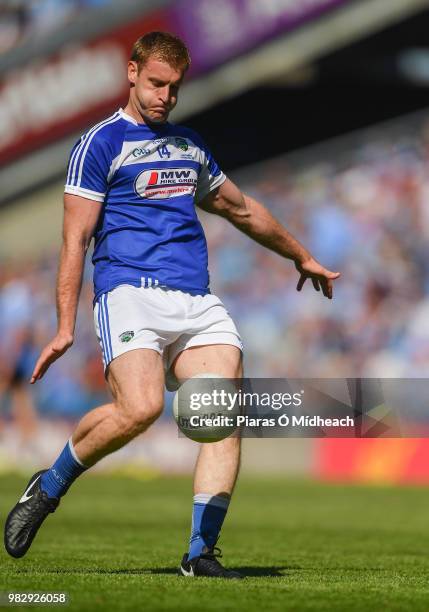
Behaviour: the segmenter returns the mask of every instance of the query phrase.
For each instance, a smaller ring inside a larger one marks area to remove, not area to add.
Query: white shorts
[[[97,337],[101,346],[105,371],[110,363],[115,357],[132,350],[143,348],[153,349],[163,356],[164,365],[167,375],[167,388],[173,390],[179,386],[170,372],[170,367],[180,352],[191,347],[214,344],[225,344],[237,346],[242,351],[242,343],[236,327],[225,307],[219,298],[212,294],[194,295],[177,290],[160,287],[150,287],[142,288],[123,284],[99,297],[94,308],[94,321]]]

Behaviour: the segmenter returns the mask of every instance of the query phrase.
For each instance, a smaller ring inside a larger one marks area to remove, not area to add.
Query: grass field
[[[86,475],[75,484],[55,514],[48,518],[27,557],[14,561],[2,550],[0,591],[66,591],[70,599],[69,610],[166,610],[205,611],[239,610],[264,612],[275,610],[337,610],[343,612],[358,610],[429,610],[429,491],[423,488],[361,487],[326,485],[275,479],[241,479],[219,545],[223,548],[225,564],[246,573],[248,579],[241,581],[223,581],[179,578],[175,570],[184,551],[189,531],[191,482],[188,478],[166,478],[146,481],[127,478]],[[8,510],[26,484],[22,478],[2,477],[0,481],[2,524]]]

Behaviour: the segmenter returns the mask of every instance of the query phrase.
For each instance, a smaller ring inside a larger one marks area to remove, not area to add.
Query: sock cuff
[[[73,458],[82,468],[87,469],[87,468],[78,457],[74,448],[73,442],[72,441],[72,437],[70,437],[68,441],[68,443],[69,449]]]
[[[209,505],[215,506],[223,509],[227,511],[230,501],[230,497],[224,497],[224,496],[208,494],[205,493],[195,494],[193,499],[194,503]]]

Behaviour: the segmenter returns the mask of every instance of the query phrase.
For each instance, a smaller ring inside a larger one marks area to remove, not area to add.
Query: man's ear
[[[128,79],[131,84],[135,84],[138,74],[138,66],[137,62],[130,60],[128,62]]]

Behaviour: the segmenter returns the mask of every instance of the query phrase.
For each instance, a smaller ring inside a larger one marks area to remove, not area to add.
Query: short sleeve
[[[198,139],[198,145],[200,146],[202,153],[201,161],[202,165],[198,180],[195,196],[195,201],[198,202],[202,200],[206,195],[219,186],[226,180],[226,176],[222,171],[218,165],[209,149],[201,139]]]
[[[107,191],[109,170],[112,163],[109,143],[103,138],[89,133],[82,136],[73,148],[70,156],[67,171],[67,177],[65,187],[65,193],[77,195],[100,202],[103,202]]]

